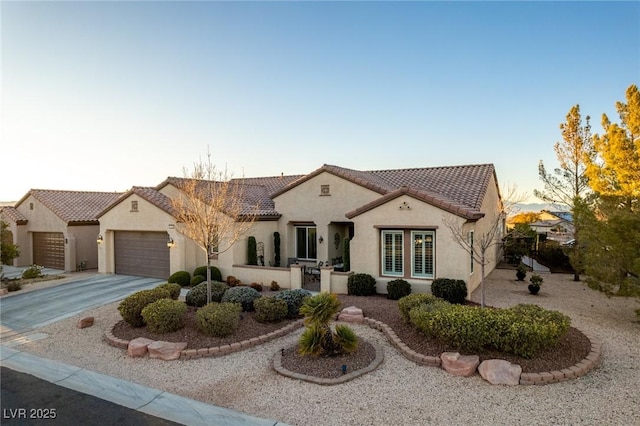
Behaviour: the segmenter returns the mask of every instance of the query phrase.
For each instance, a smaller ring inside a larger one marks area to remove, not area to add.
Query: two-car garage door
[[[169,278],[170,264],[170,250],[167,246],[167,242],[169,235],[165,232],[120,231],[116,231],[114,236],[115,270],[116,274],[150,277],[164,279]]]

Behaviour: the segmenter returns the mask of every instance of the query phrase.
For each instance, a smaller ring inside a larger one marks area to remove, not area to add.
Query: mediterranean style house
[[[123,193],[109,192],[92,192],[32,189],[13,206],[5,206],[0,209],[0,219],[8,225],[9,236],[13,243],[19,246],[20,256],[13,261],[13,267],[29,266],[34,264],[64,271],[75,271],[81,269],[98,269],[98,252],[95,239],[99,229],[97,214],[118,199]]]
[[[414,292],[429,292],[431,282],[436,278],[464,279],[470,293],[481,283],[481,266],[459,242],[451,231],[452,226],[462,230],[467,242],[478,241],[498,224],[500,231],[495,237],[496,243],[486,251],[485,268],[487,275],[500,259],[500,242],[504,226],[503,209],[494,166],[490,164],[457,166],[371,171],[360,171],[327,164],[306,175],[236,179],[243,187],[247,205],[259,205],[260,210],[251,230],[228,251],[214,255],[213,264],[220,268],[223,277],[233,275],[244,283],[277,281],[282,288],[299,288],[305,285],[305,274],[315,273],[322,291],[345,293],[348,277],[354,273],[370,273],[377,281],[377,292],[385,293],[387,281],[401,278],[411,283]],[[97,247],[99,272],[166,278],[177,270],[189,271],[206,264],[207,254],[180,232],[171,200],[180,190],[182,178],[170,177],[156,187],[134,187],[98,213]],[[255,237],[261,262],[258,266],[247,264],[247,238]],[[350,271],[342,270],[345,239],[349,240],[350,256]],[[274,236],[277,231],[280,238],[281,264],[276,266]]]

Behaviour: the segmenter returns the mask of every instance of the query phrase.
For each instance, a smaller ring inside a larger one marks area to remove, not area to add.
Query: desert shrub
[[[178,299],[180,295],[181,287],[179,284],[175,283],[165,283],[160,285],[159,284],[156,288],[162,289],[166,289],[169,293],[171,299],[176,300]]]
[[[277,299],[283,300],[287,303],[288,309],[287,318],[293,319],[299,317],[300,315],[299,311],[306,298],[312,296],[311,292],[303,289],[294,289],[292,290],[285,290],[278,293],[274,296]]]
[[[227,336],[234,333],[240,320],[240,315],[242,311],[242,307],[238,304],[234,303],[211,303],[199,309],[196,313],[196,319],[199,329],[204,333],[212,336],[221,337]]]
[[[13,292],[18,291],[22,289],[22,284],[19,282],[14,282],[9,282],[6,287],[8,292]]]
[[[402,279],[398,279],[387,282],[387,299],[397,300],[410,294],[411,294],[411,285],[406,281]]]
[[[43,276],[42,271],[43,267],[38,265],[34,264],[23,271],[22,276],[23,279],[31,279],[38,278]]]
[[[193,287],[194,287],[203,282],[206,281],[206,277],[205,277],[201,275],[195,275],[191,278],[190,282],[190,286]]]
[[[207,303],[214,302],[219,303],[221,300],[224,293],[229,288],[225,283],[219,282],[211,282],[211,300],[207,301],[207,282],[202,282],[188,291],[185,298],[186,304],[190,306],[200,307],[206,305]]]
[[[270,322],[278,322],[286,318],[288,311],[287,303],[283,300],[272,297],[261,297],[254,300],[254,308],[256,312],[256,320],[263,323]]]
[[[428,336],[442,340],[461,350],[470,351],[477,351],[483,348],[495,349],[531,359],[538,351],[552,346],[568,331],[570,321],[568,317],[558,312],[546,310],[534,305],[520,305],[507,309],[484,309],[462,305],[444,304],[439,307],[421,305],[409,311],[411,323]]]
[[[439,278],[434,280],[431,286],[431,291],[433,295],[454,304],[463,304],[467,296],[467,288],[466,283],[462,280],[458,280],[443,278]]]
[[[276,291],[280,290],[280,286],[279,285],[276,281],[272,281],[270,285],[270,290],[272,291]]]
[[[523,265],[521,264],[517,267],[516,276],[517,280],[519,281],[523,281],[526,276],[527,272],[527,268]]]
[[[181,301],[169,299],[160,299],[150,304],[143,308],[141,314],[150,332],[161,334],[172,332],[180,329],[184,327],[184,318],[188,307]]]
[[[415,307],[425,304],[431,304],[439,300],[441,300],[430,294],[422,294],[412,294],[399,299],[398,306],[401,316],[406,322],[410,322],[409,312]]]
[[[189,286],[191,281],[191,275],[186,271],[177,271],[169,277],[168,282],[169,283],[176,283],[183,287]]]
[[[220,271],[218,267],[213,266],[209,266],[211,278],[212,281],[217,281],[222,282],[222,276]],[[207,272],[207,266],[200,266],[195,269],[193,273],[194,276],[199,275],[203,276],[206,280]]]
[[[348,290],[348,295],[363,296],[376,295],[375,285],[376,287],[376,282],[375,278],[368,274],[362,273],[356,273],[356,274],[349,276],[347,284]]]
[[[155,289],[143,290],[134,293],[125,298],[118,307],[118,309],[124,321],[133,327],[141,327],[145,324],[144,319],[142,316],[142,310],[148,305],[160,299],[170,299],[170,293],[167,289],[161,288],[153,288]]]
[[[256,238],[253,236],[249,236],[247,242],[248,246],[247,247],[247,253],[248,259],[247,264],[250,265],[258,265],[257,245]]]
[[[262,284],[258,283],[253,283],[249,286],[259,292],[261,292],[263,291],[263,287]]]
[[[226,282],[229,287],[233,287],[241,285],[241,281],[234,276],[230,275],[228,276],[227,277]]]
[[[241,305],[243,311],[254,311],[254,300],[255,300],[261,297],[258,291],[250,287],[232,287],[225,292],[222,297],[221,302],[233,303],[237,303]]]
[[[356,335],[350,328],[344,325],[338,325],[334,333],[329,326],[330,321],[335,318],[341,307],[341,303],[338,299],[336,294],[324,292],[312,297],[306,298],[299,312],[304,315],[306,328],[300,337],[298,345],[298,352],[303,355],[319,355],[332,356],[340,354],[352,352],[356,349],[358,344]]]

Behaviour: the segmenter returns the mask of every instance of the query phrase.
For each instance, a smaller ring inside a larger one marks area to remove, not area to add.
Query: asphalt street
[[[116,404],[39,379],[32,375],[19,372],[3,367],[0,370],[1,389],[0,398],[1,411],[0,424],[5,425],[47,425],[52,426],[57,425],[66,426],[75,424],[88,426],[101,425],[143,426],[147,425],[160,426],[177,425],[181,423],[176,423]]]

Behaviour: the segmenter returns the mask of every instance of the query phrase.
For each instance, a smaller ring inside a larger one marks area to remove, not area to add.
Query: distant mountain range
[[[539,212],[543,210],[554,211],[568,211],[568,208],[565,206],[560,206],[548,203],[519,203],[515,205],[515,210],[517,210],[512,213],[515,214],[525,212]]]
[[[14,206],[16,203],[16,201],[4,202],[6,201],[0,201],[0,207],[5,206]]]

